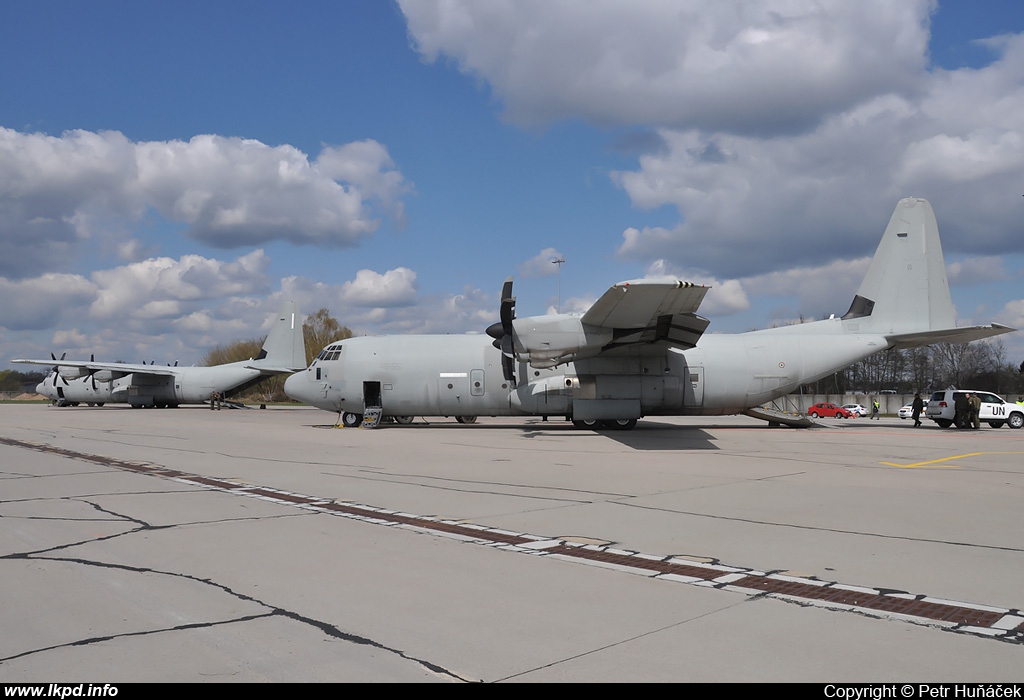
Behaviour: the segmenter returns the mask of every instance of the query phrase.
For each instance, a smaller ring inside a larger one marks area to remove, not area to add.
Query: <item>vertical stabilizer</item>
[[[297,304],[292,301],[287,301],[277,317],[263,345],[260,355],[257,359],[261,364],[294,371],[299,371],[307,366],[302,321]]]
[[[955,327],[955,319],[935,215],[928,201],[918,198],[907,198],[899,201],[851,307],[843,319],[859,319],[860,330],[888,335],[916,333]]]

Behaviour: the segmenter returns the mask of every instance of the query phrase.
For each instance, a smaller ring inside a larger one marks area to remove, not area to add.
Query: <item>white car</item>
[[[907,419],[912,417],[913,409],[913,404],[907,404],[900,408],[898,412],[899,419]],[[921,414],[924,414],[924,410],[922,410]]]
[[[979,419],[994,428],[1001,428],[1004,424],[1015,430],[1024,427],[1024,406],[1007,402],[997,395],[985,391],[963,390],[945,390],[933,393],[927,404],[926,417],[934,421],[939,427],[946,428],[955,423],[955,402],[957,397],[969,393],[977,394],[981,400]]]
[[[846,404],[841,407],[845,409],[860,416],[866,416],[869,414],[869,410],[865,406],[858,404]]]

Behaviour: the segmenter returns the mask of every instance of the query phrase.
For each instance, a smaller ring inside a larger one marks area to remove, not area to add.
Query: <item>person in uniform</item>
[[[980,429],[980,416],[981,400],[977,393],[974,393],[969,396],[968,402],[969,406],[968,414],[969,418],[969,422],[973,429]]]
[[[912,405],[912,417],[914,421],[914,427],[918,427],[922,424],[920,418],[924,408],[924,403],[919,393],[915,393]]]

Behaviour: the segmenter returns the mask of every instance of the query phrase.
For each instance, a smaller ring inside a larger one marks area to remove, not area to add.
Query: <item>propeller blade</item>
[[[515,367],[515,362],[513,357],[503,354],[502,357],[502,366],[504,378],[515,386],[516,382],[516,378],[514,373]]]
[[[51,370],[54,374],[53,381],[53,386],[57,388],[57,378],[60,376],[59,371],[59,365],[55,365]],[[51,352],[51,358],[55,363],[59,362],[55,356],[53,352]],[[65,351],[61,356],[60,360],[64,360],[66,356],[67,352]],[[60,377],[62,381],[64,381],[65,385],[68,385],[67,381],[62,377]]]
[[[507,335],[511,335],[513,331],[512,326],[512,322],[515,318],[515,305],[516,299],[512,296],[513,282],[513,277],[508,277],[503,284],[500,312],[500,317],[503,331]]]

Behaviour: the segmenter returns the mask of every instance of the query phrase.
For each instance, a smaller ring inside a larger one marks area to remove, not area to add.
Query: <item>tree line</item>
[[[315,356],[328,344],[352,337],[352,331],[338,322],[325,307],[309,316],[303,324],[303,331],[306,353],[306,366],[310,364]],[[242,361],[254,358],[258,355],[267,337],[267,335],[248,339],[238,340],[223,346],[219,345],[209,350],[199,364],[205,366],[210,366]],[[282,390],[286,375],[268,378],[239,396],[240,399],[265,403],[289,400]]]
[[[803,387],[805,392],[833,394],[860,393],[868,394],[891,391],[901,394],[927,393],[949,387],[966,388],[991,391],[1013,400],[1024,393],[1024,362],[1017,364],[1008,360],[1006,349],[1000,340],[991,342],[949,343],[906,349],[891,349],[866,358],[835,374]]]

